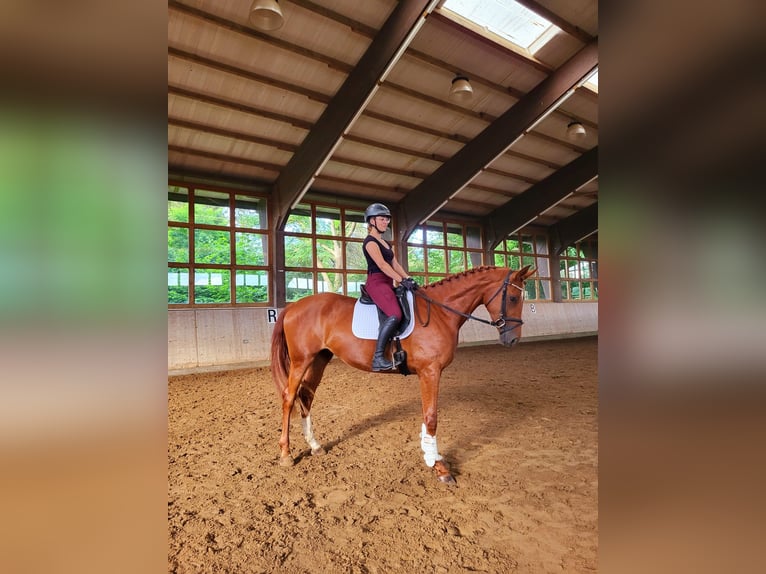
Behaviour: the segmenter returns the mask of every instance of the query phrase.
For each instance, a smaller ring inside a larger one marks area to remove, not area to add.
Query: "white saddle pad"
[[[377,306],[373,304],[362,304],[358,299],[355,304],[352,323],[352,332],[357,338],[377,340],[378,335],[379,323]],[[402,333],[398,338],[403,339],[409,336],[413,330],[415,321],[414,312],[412,312],[409,323]],[[411,310],[413,306],[413,293],[407,292],[407,301]]]

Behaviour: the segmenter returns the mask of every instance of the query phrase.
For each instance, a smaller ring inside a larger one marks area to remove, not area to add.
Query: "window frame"
[[[172,269],[181,269],[188,272],[188,297],[186,303],[172,303],[168,294],[168,309],[204,308],[273,307],[274,301],[272,267],[274,244],[274,236],[270,228],[271,220],[271,205],[267,194],[211,184],[199,184],[180,181],[168,180],[168,203],[173,189],[180,188],[187,192],[186,206],[188,211],[186,221],[172,221],[168,218],[168,229],[186,229],[188,240],[188,256],[185,262],[167,262],[168,272]],[[229,272],[229,302],[200,303],[195,300],[195,289],[194,278],[197,270],[209,271],[217,269]],[[229,263],[196,262],[196,249],[195,242],[197,230],[224,232],[229,234]],[[202,203],[196,200],[201,196],[200,192],[212,192],[227,195],[228,223],[224,225],[205,223],[196,223],[195,206]],[[237,302],[237,273],[244,271],[261,271],[265,273],[266,301]],[[237,235],[244,233],[262,236],[268,245],[264,251],[265,261],[263,265],[237,263]],[[237,214],[238,202],[250,198],[263,202],[265,216],[260,219],[258,228],[237,226]]]
[[[551,275],[551,242],[547,231],[527,228],[507,235],[492,251],[493,265],[515,269],[520,269],[530,263],[536,270],[533,276],[526,280],[526,287],[525,300],[537,302],[553,301],[553,279]],[[532,245],[530,251],[524,251],[525,243]],[[509,243],[514,242],[518,248],[513,248]],[[502,258],[502,262],[498,262],[498,257]],[[540,297],[541,292],[544,296]],[[531,257],[532,261],[528,261]]]
[[[560,276],[560,289],[562,302],[598,302],[598,240],[591,238],[586,238],[564,248],[560,258],[560,267],[564,269],[566,273]],[[585,290],[583,283],[590,283],[590,294],[587,298],[582,296]],[[577,298],[572,297],[573,287],[577,283],[579,296]],[[577,268],[577,277],[570,276],[569,268]],[[582,268],[588,268],[588,277],[580,277]],[[570,266],[567,262],[572,262],[575,264]]]
[[[366,225],[363,220],[364,208],[353,204],[340,204],[320,200],[304,198],[291,212],[281,238],[285,248],[284,282],[285,303],[289,304],[309,295],[324,292],[318,290],[320,284],[328,283],[324,280],[330,273],[340,277],[340,290],[329,291],[352,297],[359,297],[360,290],[348,290],[351,284],[359,285],[364,282],[367,273],[366,262],[361,267],[349,269],[349,247],[358,248],[359,255],[363,258],[362,244],[367,234]],[[308,239],[311,243],[311,265],[291,265],[288,259],[287,238]],[[319,241],[340,241],[340,264],[333,267],[322,266],[318,249]],[[300,279],[299,274],[310,275],[311,279],[310,292],[300,297],[294,298],[291,294],[289,284],[293,277]],[[337,209],[339,235],[317,232],[317,218],[328,219],[327,214]],[[290,219],[294,217],[297,210],[308,210],[310,221],[310,230],[289,230]],[[349,223],[360,223],[364,228],[361,234],[349,233],[348,227]],[[363,221],[355,221],[360,214]]]
[[[415,228],[406,241],[406,255],[407,269],[411,276],[419,283],[424,285],[437,282],[451,275],[469,270],[483,265],[484,257],[483,247],[485,243],[484,233],[480,224],[447,218],[432,218]],[[431,270],[431,251],[443,251],[444,270]],[[450,270],[450,255],[456,252],[463,253],[463,268],[458,271]],[[414,249],[422,249],[422,258],[423,266],[422,270],[413,268],[410,264],[411,260],[410,255]],[[449,245],[449,235],[455,235],[454,229],[460,227],[462,246]],[[429,233],[441,233],[442,242],[429,241]],[[469,234],[468,228],[475,228],[479,234]],[[473,239],[478,239],[478,246],[468,244],[474,243]],[[422,243],[418,237],[419,233],[422,237]]]

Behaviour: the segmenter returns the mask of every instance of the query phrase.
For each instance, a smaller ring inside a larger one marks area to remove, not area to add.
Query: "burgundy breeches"
[[[381,311],[388,316],[395,316],[400,320],[402,317],[402,312],[393,290],[393,283],[391,279],[383,273],[373,273],[367,275],[366,288],[367,292]]]

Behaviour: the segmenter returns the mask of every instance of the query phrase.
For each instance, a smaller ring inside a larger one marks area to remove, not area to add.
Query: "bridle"
[[[492,296],[484,305],[488,307],[491,302],[502,292],[502,297],[500,317],[496,320],[490,321],[484,319],[470,314],[459,311],[431,298],[424,294],[419,290],[413,292],[413,295],[417,296],[428,302],[427,313],[427,317],[425,323],[420,318],[415,308],[416,316],[420,322],[422,327],[426,327],[430,322],[431,303],[441,307],[448,311],[466,318],[467,319],[472,319],[497,328],[501,336],[507,332],[515,329],[521,326],[523,322],[522,318],[512,317],[506,317],[506,310],[507,292],[509,286],[516,287],[523,295],[524,291],[522,287],[510,282],[510,277],[514,270],[509,270],[502,284]]]

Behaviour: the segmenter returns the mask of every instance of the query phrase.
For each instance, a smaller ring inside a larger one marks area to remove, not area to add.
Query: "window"
[[[407,268],[411,275],[421,284],[433,283],[442,279],[449,275],[482,265],[482,248],[481,231],[478,226],[452,222],[431,220],[416,228],[407,240]]]
[[[560,31],[558,27],[521,4],[513,0],[478,2],[474,0],[446,0],[439,11],[449,18],[481,34],[499,44],[509,43],[531,55],[535,53]]]
[[[510,235],[494,249],[494,265],[501,267],[507,267],[513,269],[520,269],[525,266],[530,265],[536,269],[535,274],[526,281],[526,300],[551,300],[551,284],[550,263],[547,236],[531,232],[523,232]]]
[[[268,305],[272,302],[269,290],[269,245],[267,203],[264,198],[227,190],[170,184],[168,188],[168,305]]]
[[[285,229],[285,260],[286,302],[294,301],[314,293],[333,292],[356,297],[360,296],[360,285],[366,281],[367,265],[362,246],[367,233],[363,210],[305,202],[297,205],[288,218]],[[481,265],[482,259],[481,231],[478,225],[436,221],[430,221],[414,230],[407,243],[407,267],[412,276],[421,284],[438,281],[448,275]],[[405,255],[400,253],[394,244],[396,256],[404,264]],[[387,235],[392,242],[393,231]]]
[[[290,302],[315,293],[332,292],[356,297],[360,296],[360,284],[365,283],[367,266],[362,249],[362,243],[367,234],[363,210],[310,203],[301,203],[292,210],[285,227],[285,277],[286,301]]]
[[[596,70],[587,80],[583,85],[592,91],[597,94],[598,92],[598,67]]]
[[[561,289],[562,300],[579,301],[598,301],[598,276],[597,241],[593,239],[586,239],[568,247],[560,257],[560,267]]]

